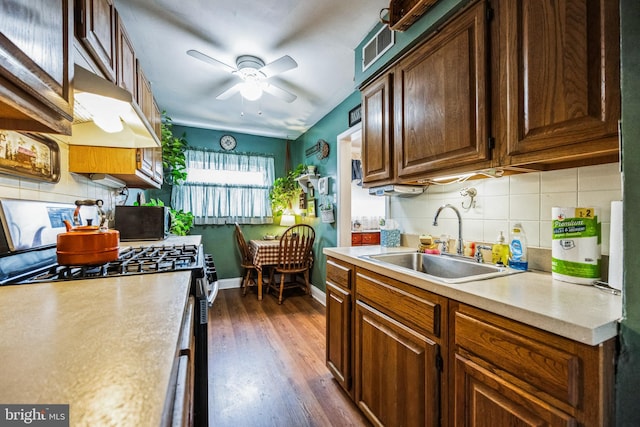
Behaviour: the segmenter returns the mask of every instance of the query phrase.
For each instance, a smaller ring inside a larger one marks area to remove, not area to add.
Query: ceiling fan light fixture
[[[254,101],[259,99],[262,95],[263,90],[259,81],[253,80],[245,80],[242,84],[240,91],[243,98],[250,101]]]

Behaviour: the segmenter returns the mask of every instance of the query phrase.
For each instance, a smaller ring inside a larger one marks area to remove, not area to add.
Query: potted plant
[[[169,206],[169,213],[171,217],[170,233],[180,236],[184,236],[188,234],[190,230],[193,226],[194,216],[191,212],[185,212],[181,210],[176,210]],[[151,200],[143,205],[145,206],[165,206],[164,202],[159,199],[149,199]],[[138,206],[138,202],[134,202],[134,205]]]
[[[302,191],[302,189],[296,179],[306,171],[306,165],[300,164],[293,170],[288,171],[286,175],[275,179],[271,191],[270,189],[269,198],[271,203],[274,216],[282,215],[285,210],[292,209],[294,205],[298,200]]]
[[[179,137],[174,136],[172,128],[172,120],[164,110],[162,114],[161,131],[162,152],[164,175],[164,179],[167,184],[180,184],[187,178],[186,165],[186,158],[185,154],[188,144],[184,134]]]

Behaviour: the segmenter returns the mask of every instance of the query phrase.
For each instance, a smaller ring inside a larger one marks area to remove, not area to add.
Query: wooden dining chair
[[[235,233],[236,239],[240,253],[241,260],[240,265],[243,270],[242,275],[241,288],[243,296],[246,295],[247,288],[251,286],[257,285],[257,280],[254,276],[254,271],[257,276],[257,267],[253,264],[251,254],[247,243],[245,239],[241,228],[238,223],[235,223]]]
[[[282,305],[284,289],[296,287],[302,288],[306,294],[311,294],[311,288],[309,276],[313,261],[312,250],[315,237],[315,231],[311,226],[304,224],[298,224],[288,228],[281,236],[280,240],[277,264],[271,269],[269,282],[267,286],[267,293],[276,288],[276,284],[274,278],[276,273],[280,274],[278,303]],[[304,277],[304,283],[301,283],[296,280],[296,274],[302,273]],[[290,281],[286,283],[285,279],[288,274],[290,277]]]

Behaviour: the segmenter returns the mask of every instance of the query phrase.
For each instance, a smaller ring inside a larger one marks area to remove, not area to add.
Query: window
[[[227,153],[191,148],[186,151],[187,180],[181,185],[174,185],[172,191],[172,205],[174,209],[192,212],[195,217],[194,224],[207,224],[248,223],[254,224],[272,223],[272,216],[269,192],[274,179],[274,158],[270,155],[242,153]]]

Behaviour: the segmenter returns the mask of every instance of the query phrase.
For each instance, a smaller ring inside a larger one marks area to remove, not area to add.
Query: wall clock
[[[237,142],[235,138],[233,136],[229,135],[223,135],[220,139],[220,144],[221,148],[227,151],[235,149]]]

